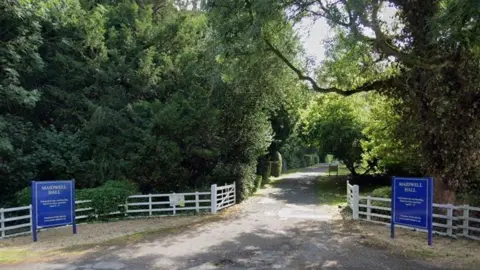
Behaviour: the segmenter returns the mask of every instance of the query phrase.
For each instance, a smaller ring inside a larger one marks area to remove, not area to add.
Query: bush
[[[123,212],[124,208],[118,206],[126,202],[128,196],[135,194],[137,190],[136,186],[132,184],[127,181],[107,181],[105,184],[97,188],[92,189],[92,191],[88,191],[92,201],[91,206],[96,210],[96,214],[100,215],[104,215],[109,213],[118,211]]]
[[[391,194],[391,189],[392,188],[389,186],[378,188],[374,190],[370,193],[371,198],[372,197],[389,198],[391,198],[392,192]],[[373,201],[370,203],[374,206],[386,207],[390,207],[390,202],[378,201]],[[389,211],[377,209],[372,209],[372,213],[380,214],[388,216],[392,213]],[[379,220],[384,221],[382,218],[378,217],[372,217],[373,220]]]
[[[279,169],[278,174],[277,176],[274,175],[273,172],[273,167],[272,170],[272,176],[273,174],[276,178],[282,174],[283,164],[282,159],[282,155],[278,152],[276,152],[273,156],[273,160],[274,162],[278,162]]]
[[[75,191],[76,200],[92,200],[90,206],[95,209],[97,215],[103,215],[111,212],[124,211],[124,208],[119,208],[118,206],[125,203],[128,196],[135,194],[138,192],[137,186],[125,180],[119,181],[110,180],[105,182],[102,186],[95,188],[79,189]],[[16,193],[14,201],[17,207],[31,204],[31,187],[27,187]]]
[[[304,165],[305,167],[312,166],[319,163],[319,158],[317,154],[308,154],[304,155]]]
[[[271,166],[270,162],[266,161],[268,162],[264,162],[263,166],[262,177],[262,184],[268,184],[270,179],[271,173]]]
[[[14,207],[21,206],[29,206],[27,205],[31,204],[31,187],[29,186],[15,193],[14,200]]]
[[[329,164],[332,163],[334,158],[333,155],[329,154],[327,154],[325,158],[325,162]]]
[[[387,198],[391,198],[392,193],[390,185],[385,187],[377,188],[371,192],[370,196],[374,197]]]
[[[304,143],[296,136],[291,136],[287,141],[280,150],[283,156],[287,163],[288,168],[291,169],[305,167],[304,163],[304,159],[303,155],[307,153],[307,148]]]
[[[319,164],[320,162],[319,156],[318,155],[314,155],[313,158],[314,165],[315,164]]]
[[[262,177],[261,175],[257,175],[255,181],[255,190],[257,190],[261,188],[262,184]]]
[[[281,174],[281,162],[277,161],[271,161],[270,164],[271,172],[271,176],[275,177],[279,177]]]

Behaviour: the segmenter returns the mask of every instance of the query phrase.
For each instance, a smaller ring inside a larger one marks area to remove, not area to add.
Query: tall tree
[[[480,122],[478,118],[480,107],[479,74],[480,44],[479,39],[480,23],[479,2],[474,0],[459,1],[441,0],[368,0],[364,1],[348,0],[295,0],[275,1],[271,0],[251,1],[212,1],[208,2],[212,10],[221,17],[226,32],[232,37],[239,31],[249,31],[251,35],[263,40],[266,47],[281,60],[302,80],[309,83],[313,90],[322,93],[335,93],[346,96],[361,92],[376,90],[401,101],[396,109],[405,122],[415,122],[412,132],[419,143],[419,150],[424,158],[422,164],[426,171],[436,179],[436,199],[452,203],[455,199],[455,192],[462,188],[475,173],[480,164]],[[332,27],[342,29],[355,42],[364,46],[375,59],[365,68],[372,69],[386,64],[397,72],[373,78],[361,84],[350,87],[342,87],[331,85],[323,85],[317,80],[309,75],[292,54],[290,42],[295,37],[290,37],[289,41],[274,39],[271,29],[272,25],[281,27],[305,18],[325,18]],[[393,25],[381,19],[381,11],[388,7],[396,9],[396,19]],[[237,18],[245,18],[242,26],[228,24],[233,21],[227,14],[238,12]]]

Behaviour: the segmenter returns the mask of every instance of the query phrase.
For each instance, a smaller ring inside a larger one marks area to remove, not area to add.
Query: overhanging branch
[[[343,90],[335,87],[325,88],[320,87],[315,80],[311,77],[306,75],[284,56],[268,39],[264,38],[265,42],[271,51],[285,63],[292,71],[296,73],[299,79],[301,80],[310,82],[314,91],[322,93],[334,93],[345,96],[349,96],[357,93],[378,90],[384,88],[393,86],[393,79],[389,79],[370,82],[368,82],[354,89],[348,90]]]

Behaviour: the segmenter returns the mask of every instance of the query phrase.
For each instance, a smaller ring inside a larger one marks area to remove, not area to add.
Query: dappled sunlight
[[[296,172],[298,173],[294,173],[290,174],[280,177],[280,179],[300,179],[310,177],[316,177],[324,175],[328,175],[324,172]]]

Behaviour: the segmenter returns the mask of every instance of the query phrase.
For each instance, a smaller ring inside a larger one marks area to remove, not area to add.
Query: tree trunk
[[[456,192],[453,190],[444,182],[442,177],[438,176],[439,177],[434,177],[434,203],[449,204],[455,204],[456,202]]]

